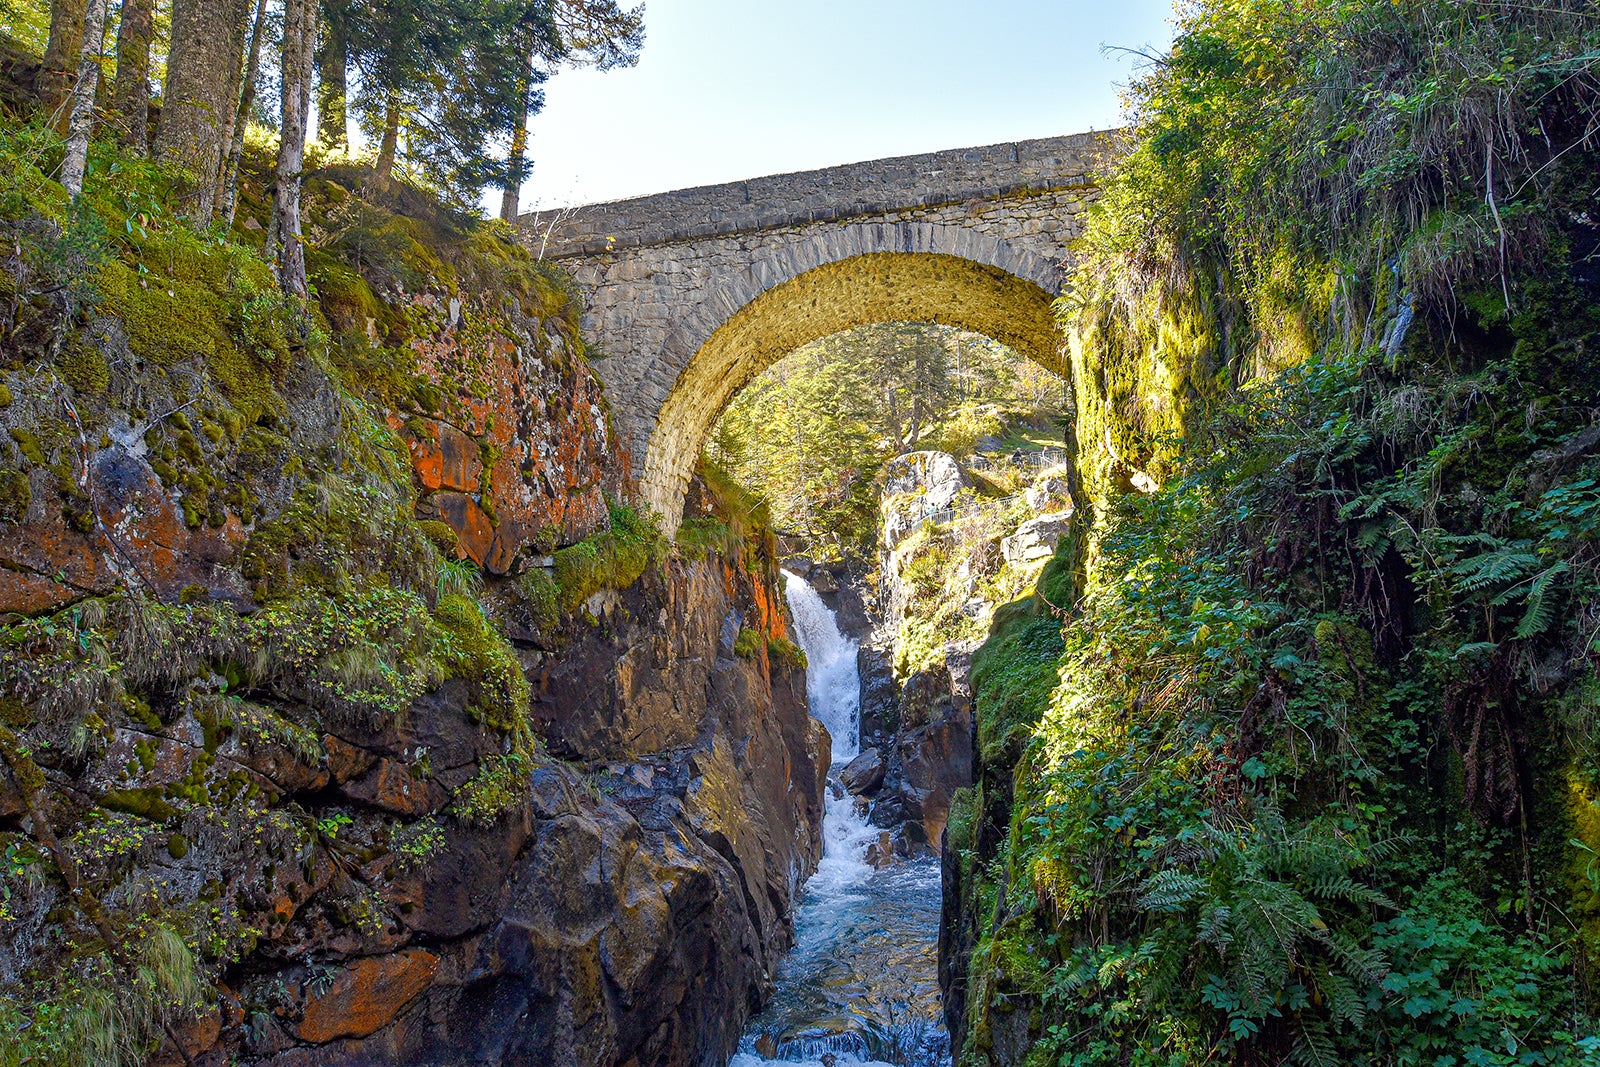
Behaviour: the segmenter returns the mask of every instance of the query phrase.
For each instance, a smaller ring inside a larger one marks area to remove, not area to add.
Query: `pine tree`
[[[317,95],[318,143],[326,148],[342,151],[348,148],[348,77],[350,58],[348,22],[350,4],[345,0],[322,0],[322,40],[316,56],[318,80]]]
[[[514,223],[518,215],[520,191],[527,176],[528,121],[542,106],[542,95],[536,89],[557,66],[592,66],[602,71],[635,64],[644,41],[643,7],[624,9],[612,0],[504,0],[496,21],[513,28],[511,66],[516,81],[510,125],[510,143],[502,185],[501,218]]]
[[[268,244],[283,292],[304,299],[308,294],[306,263],[301,237],[301,202],[302,176],[311,98],[311,89],[317,33],[318,0],[285,0],[285,19],[282,52],[281,133],[273,193],[273,215]]]
[[[266,0],[256,0],[256,9],[249,40],[244,74],[238,103],[233,119],[229,124],[230,131],[228,151],[220,177],[217,204],[218,216],[230,227],[235,217],[240,166],[242,158],[245,129],[255,104],[261,52],[266,32]]]
[[[153,150],[160,161],[186,169],[192,177],[186,213],[198,224],[207,224],[212,219],[231,120],[237,106],[251,0],[173,0],[172,38],[162,112]]]
[[[94,104],[99,78],[101,52],[103,48],[107,0],[89,0],[82,32],[80,61],[73,89],[68,136],[60,181],[70,196],[76,199],[81,193],[85,174],[90,136],[92,132]]]
[[[440,103],[440,82],[458,69],[478,10],[473,0],[357,0],[348,6],[345,26],[350,59],[360,74],[354,102],[369,130],[381,131],[374,175],[379,184],[391,180],[398,159],[400,128],[408,113],[417,114]]]
[[[155,0],[123,0],[116,44],[116,73],[111,111],[124,146],[142,154],[149,148],[150,74],[151,49],[154,33]]]
[[[84,23],[88,8],[87,0],[52,0],[50,7],[50,32],[39,81],[40,96],[44,110],[58,130],[64,132],[68,118],[68,103],[72,86],[78,70],[82,50]]]

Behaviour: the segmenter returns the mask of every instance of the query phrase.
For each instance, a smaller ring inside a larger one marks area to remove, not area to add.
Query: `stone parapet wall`
[[[1094,174],[1116,150],[1116,132],[1094,132],[893,158],[677,191],[584,207],[570,213],[525,215],[521,224],[534,242],[543,244],[547,258],[558,259],[715,236],[896,213],[909,209],[1091,186]]]

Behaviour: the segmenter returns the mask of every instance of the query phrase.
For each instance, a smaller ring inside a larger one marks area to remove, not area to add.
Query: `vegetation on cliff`
[[[663,550],[650,520],[606,499],[623,485],[565,281],[516,244],[510,231],[442,206],[427,192],[399,183],[364,194],[362,167],[322,168],[308,178],[305,198],[311,302],[284,294],[263,251],[270,167],[263,152],[247,149],[236,225],[197,226],[182,214],[187,176],[101,138],[93,142],[86,181],[75,199],[55,179],[64,143],[36,110],[0,116],[0,577],[0,1027],[0,1063],[144,1063],[157,1048],[201,1047],[205,1021],[220,1019],[232,1048],[260,1038],[328,980],[252,984],[263,944],[334,940],[363,954],[392,946],[431,863],[466,829],[495,824],[524,799],[540,755],[522,656],[510,643],[556,645],[561,616],[600,588],[630,584]],[[382,749],[419,701],[431,701],[428,726],[468,748],[467,776],[433,764],[426,748]],[[480,562],[539,575],[542,552],[554,553],[552,612],[535,617],[514,582],[488,588]],[[22,86],[4,97],[32,104]]]
[[[964,975],[956,977],[962,1064],[1585,1063],[1600,1061],[1593,964],[1600,950],[1595,628],[1600,612],[1600,432],[1592,422],[1600,340],[1599,207],[1600,23],[1589,4],[1202,1],[1185,10],[1174,48],[1134,89],[1136,147],[1106,188],[1063,319],[1072,341],[1080,511],[1088,536],[1064,544],[1047,601],[1071,608],[1057,644],[1055,620],[1024,608],[1006,612],[973,668],[981,747],[978,785],[951,816]]]

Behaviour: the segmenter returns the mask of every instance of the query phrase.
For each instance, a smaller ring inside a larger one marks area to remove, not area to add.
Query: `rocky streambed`
[[[786,590],[798,639],[808,658],[808,697],[812,715],[830,730],[833,762],[824,825],[824,855],[815,875],[806,883],[795,918],[795,947],[778,965],[774,995],[748,1028],[731,1067],[893,1065],[897,1067],[941,1067],[949,1062],[949,1040],[942,1021],[936,959],[940,901],[940,865],[932,855],[874,867],[882,829],[868,820],[865,804],[843,788],[838,774],[859,755],[860,683],[857,642],[841,633],[837,618],[810,584],[790,573]]]

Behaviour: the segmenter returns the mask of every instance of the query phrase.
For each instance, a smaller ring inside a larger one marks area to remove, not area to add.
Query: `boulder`
[[[865,750],[848,764],[840,773],[840,779],[846,791],[852,795],[860,795],[874,792],[882,783],[887,771],[887,764],[878,749],[874,747]]]
[[[1030,511],[1037,515],[1047,513],[1057,502],[1068,500],[1069,488],[1065,479],[1057,476],[1047,476],[1040,479],[1024,493],[1025,501]]]
[[[889,462],[884,470],[882,543],[885,550],[892,550],[927,518],[950,506],[959,492],[971,486],[971,481],[954,456],[936,450],[904,454]]]
[[[840,584],[835,575],[825,568],[817,567],[808,576],[808,581],[818,593],[826,595],[836,593],[840,590]]]
[[[389,956],[358,959],[339,973],[324,991],[308,996],[296,1034],[304,1041],[319,1044],[341,1038],[359,1038],[369,1036],[386,1025],[430,983],[439,967],[438,958],[424,950],[416,949]]]
[[[1070,508],[1062,511],[1044,514],[1022,524],[1015,534],[1002,540],[1002,553],[1007,562],[1013,565],[1026,564],[1050,558],[1054,553],[1059,541],[1070,531],[1073,512]]]

